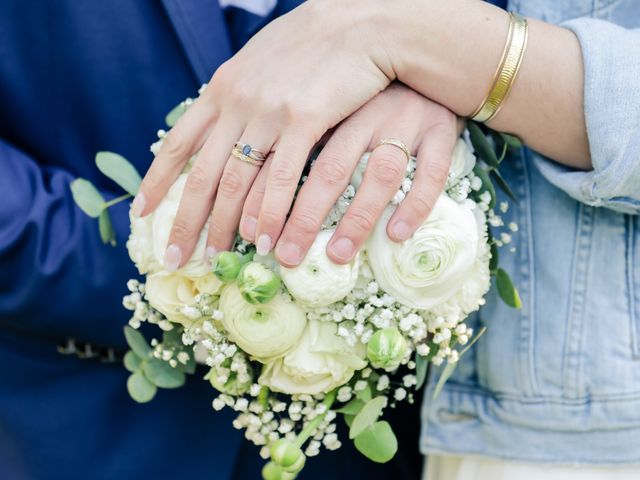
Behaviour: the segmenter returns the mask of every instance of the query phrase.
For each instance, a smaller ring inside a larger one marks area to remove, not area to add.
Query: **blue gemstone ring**
[[[231,153],[234,157],[247,163],[258,166],[262,166],[262,165],[266,159],[267,155],[260,151],[252,148],[250,144],[243,143],[241,142],[237,142],[234,147]]]

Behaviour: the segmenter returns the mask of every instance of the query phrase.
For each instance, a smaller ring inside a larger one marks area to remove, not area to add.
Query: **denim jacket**
[[[433,372],[425,398],[421,446],[424,453],[471,454],[518,460],[571,464],[640,464],[640,218],[640,0],[511,0],[509,8],[528,16],[559,24],[575,32],[582,46],[585,69],[584,107],[594,171],[576,172],[526,149],[506,160],[504,174],[519,198],[519,205],[512,203],[504,221],[520,225],[514,239],[515,252],[501,251],[500,262],[517,284],[524,304],[522,310],[509,309],[491,293],[486,306],[470,321],[477,329],[485,324],[489,330],[463,358],[439,397],[432,401],[432,393],[439,371]]]

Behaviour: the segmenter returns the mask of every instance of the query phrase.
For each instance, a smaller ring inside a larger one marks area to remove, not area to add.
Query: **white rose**
[[[305,314],[298,305],[292,302],[284,295],[279,293],[269,302],[265,304],[252,304],[243,299],[237,284],[229,284],[222,291],[219,303],[219,309],[224,313],[222,323],[229,335],[230,339],[251,356],[264,363],[286,354],[297,345],[307,322]]]
[[[449,185],[453,185],[472,171],[476,163],[476,158],[472,148],[466,141],[462,139],[458,139],[453,151],[451,165],[450,167],[448,181]]]
[[[335,230],[324,230],[319,233],[301,264],[294,268],[288,268],[281,266],[279,270],[283,282],[293,297],[303,305],[311,307],[320,307],[329,305],[347,296],[353,289],[357,282],[360,262],[360,252],[349,264],[341,265],[333,263],[326,254],[326,247]]]
[[[368,259],[377,281],[383,290],[394,296],[398,301],[412,308],[421,309],[430,309],[442,304],[455,295],[473,272],[478,254],[479,230],[475,215],[469,206],[460,205],[443,194],[438,200],[432,212],[427,220],[410,239],[402,243],[391,242],[386,233],[386,225],[394,210],[393,206],[388,207],[377,224],[367,244]]]
[[[337,336],[337,324],[333,322],[324,322],[311,319],[297,347],[283,358],[274,361],[266,365],[258,382],[274,391],[289,394],[313,394],[326,393],[348,382],[352,377],[355,371],[364,368],[367,364],[364,359],[366,354],[364,345],[349,346],[343,338]]]
[[[176,180],[165,197],[153,213],[143,218],[136,218],[130,215],[131,223],[131,232],[127,245],[130,257],[137,267],[141,274],[158,272],[164,269],[163,262],[171,231],[177,212],[188,174],[183,173]],[[194,277],[203,276],[211,270],[205,260],[205,252],[208,223],[201,233],[195,249],[190,259],[177,273],[187,276]]]
[[[147,276],[145,288],[145,296],[150,305],[164,315],[169,321],[187,326],[195,320],[184,315],[181,311],[184,306],[189,306],[195,304],[195,298],[199,292],[193,279],[177,274],[171,274],[163,272]]]

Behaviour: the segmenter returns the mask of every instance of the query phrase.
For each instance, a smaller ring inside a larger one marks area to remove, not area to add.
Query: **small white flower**
[[[390,380],[388,376],[386,375],[381,375],[377,383],[376,388],[378,391],[382,391],[386,390],[389,386],[390,384]]]
[[[214,410],[218,411],[222,410],[225,406],[225,402],[219,397],[218,397],[213,400],[212,405]]]
[[[405,399],[407,395],[407,391],[403,388],[397,388],[394,393],[394,397],[397,401],[401,401]]]

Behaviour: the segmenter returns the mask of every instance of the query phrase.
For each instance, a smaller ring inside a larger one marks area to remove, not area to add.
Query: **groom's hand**
[[[392,241],[403,241],[410,237],[428,216],[445,185],[450,166],[453,147],[460,132],[457,118],[453,113],[401,84],[392,84],[337,127],[312,167],[308,180],[303,185],[275,250],[278,260],[286,266],[295,266],[301,262],[334,204],[346,188],[364,152],[372,151],[357,195],[345,214],[328,246],[328,256],[337,263],[349,262],[367,238],[385,208],[396,193],[405,175],[408,159],[402,149],[392,145],[377,145],[382,138],[400,140],[417,159],[416,174],[410,191],[388,223],[387,232]],[[261,172],[253,186],[245,204],[240,229],[242,236],[253,242],[253,230],[270,178],[265,172]],[[274,219],[275,223],[285,222],[283,217]]]

